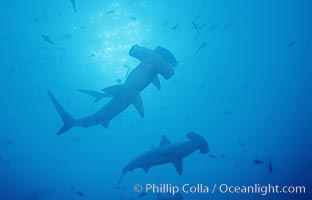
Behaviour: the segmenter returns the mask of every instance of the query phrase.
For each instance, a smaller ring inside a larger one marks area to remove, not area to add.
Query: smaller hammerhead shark
[[[126,165],[122,170],[122,174],[116,187],[119,188],[120,183],[124,175],[128,172],[138,168],[142,168],[147,173],[150,167],[164,164],[168,163],[172,163],[176,169],[179,175],[182,175],[183,171],[183,158],[189,155],[198,150],[203,154],[209,152],[208,142],[201,136],[194,132],[190,132],[185,136],[190,140],[185,142],[180,143],[172,144],[166,136],[164,135],[161,136],[161,142],[159,147],[147,152],[136,158]]]

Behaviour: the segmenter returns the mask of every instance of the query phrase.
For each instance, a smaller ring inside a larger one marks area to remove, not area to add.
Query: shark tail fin
[[[115,188],[119,190],[120,188],[120,184],[122,180],[124,175],[125,175],[126,172],[123,172],[121,175],[117,184],[115,187]]]
[[[70,129],[74,126],[76,121],[61,105],[57,100],[50,90],[48,88],[48,95],[50,96],[51,100],[59,114],[64,124],[63,125],[59,130],[57,133],[57,135],[59,135],[64,133]]]
[[[196,144],[197,144],[199,149],[202,154],[210,152],[209,151],[209,147],[207,141],[201,136],[194,132],[190,132],[185,136],[189,139]]]
[[[95,98],[94,103],[98,102],[100,100],[105,97],[110,97],[114,96],[108,93],[104,93],[95,91],[82,89],[78,89],[79,92],[86,94]]]

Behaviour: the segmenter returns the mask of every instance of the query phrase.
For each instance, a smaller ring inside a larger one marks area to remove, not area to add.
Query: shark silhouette
[[[57,100],[50,90],[48,90],[48,94],[50,97],[64,124],[56,134],[59,135],[64,133],[73,127],[77,126],[88,127],[97,125],[101,125],[107,129],[110,121],[132,104],[136,109],[142,118],[144,117],[144,110],[142,98],[140,94],[150,83],[153,83],[156,87],[160,89],[160,82],[158,76],[158,74],[162,75],[166,80],[171,78],[174,74],[174,68],[177,64],[176,59],[170,51],[162,47],[158,47],[154,50],[149,49],[135,45],[129,50],[129,55],[135,57],[141,61],[139,65],[129,74],[124,84],[114,85],[103,89],[104,93],[87,90],[79,90],[82,92],[90,95],[96,97],[96,101],[103,97],[111,97],[111,100],[103,107],[98,111],[88,116],[78,119],[73,118],[61,105]]]
[[[190,140],[185,142],[180,143],[172,144],[166,136],[162,135],[161,140],[160,146],[157,148],[149,151],[136,158],[126,165],[122,170],[122,174],[116,187],[119,188],[120,183],[124,175],[128,172],[138,168],[142,168],[146,173],[152,166],[162,165],[168,163],[172,163],[176,169],[179,175],[182,175],[183,171],[183,158],[189,155],[198,150],[203,154],[209,152],[208,142],[201,136],[194,132],[190,132],[185,136]]]

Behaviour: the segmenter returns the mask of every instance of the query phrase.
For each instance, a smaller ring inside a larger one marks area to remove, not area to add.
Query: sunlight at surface
[[[91,52],[94,57],[94,59],[101,68],[104,73],[112,75],[116,79],[120,79],[124,80],[126,74],[128,70],[124,65],[128,65],[132,69],[136,66],[138,62],[129,56],[129,51],[132,46],[137,44],[140,45],[144,40],[146,35],[148,35],[149,29],[141,27],[140,21],[132,19],[128,16],[134,16],[126,10],[119,9],[119,4],[114,4],[110,5],[108,11],[117,10],[111,14],[106,14],[102,12],[96,14],[96,17],[90,17],[90,21],[96,24],[99,23],[109,16],[112,21],[114,21],[109,24],[105,24],[105,26],[98,26],[100,27],[104,27],[103,31],[100,29],[95,39],[98,40],[100,45],[96,49],[92,49]]]

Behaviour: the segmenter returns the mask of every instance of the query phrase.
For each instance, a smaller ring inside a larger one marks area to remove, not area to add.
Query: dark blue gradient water
[[[223,194],[219,192],[206,194],[180,194],[186,199],[311,199],[311,193],[312,89],[312,40],[311,17],[312,3],[308,0],[253,0],[209,0],[188,1],[166,0],[157,1],[139,0],[108,1],[103,0],[75,1],[76,13],[70,0],[40,1],[0,0],[0,19],[1,23],[0,38],[1,64],[0,71],[0,200],[18,199],[53,200],[84,199],[89,200],[112,199],[166,199],[150,192],[146,194],[133,192],[134,185],[147,183],[181,185],[188,183],[193,185],[202,184],[209,186],[224,184],[239,186],[261,184],[305,186],[307,194]],[[161,78],[161,91],[152,85],[142,92],[146,117],[141,118],[135,109],[131,106],[111,122],[107,131],[101,126],[86,128],[76,127],[61,136],[54,135],[63,124],[47,93],[48,87],[68,112],[77,118],[92,114],[107,103],[106,98],[95,104],[90,96],[79,93],[77,89],[99,90],[125,81],[129,69],[134,69],[140,62],[128,54],[131,47],[136,44],[152,49],[159,45],[169,49],[179,61],[174,77],[168,80]],[[188,141],[185,135],[190,131],[195,131],[207,140],[210,148],[209,154],[195,153],[184,159],[184,171],[181,177],[171,164],[153,167],[146,173],[139,168],[125,175],[119,189],[114,188],[121,174],[121,169],[135,157],[149,150],[157,148],[162,134],[166,135],[172,143]],[[255,159],[261,160],[264,164],[253,164]],[[273,172],[268,170],[271,159]]]

